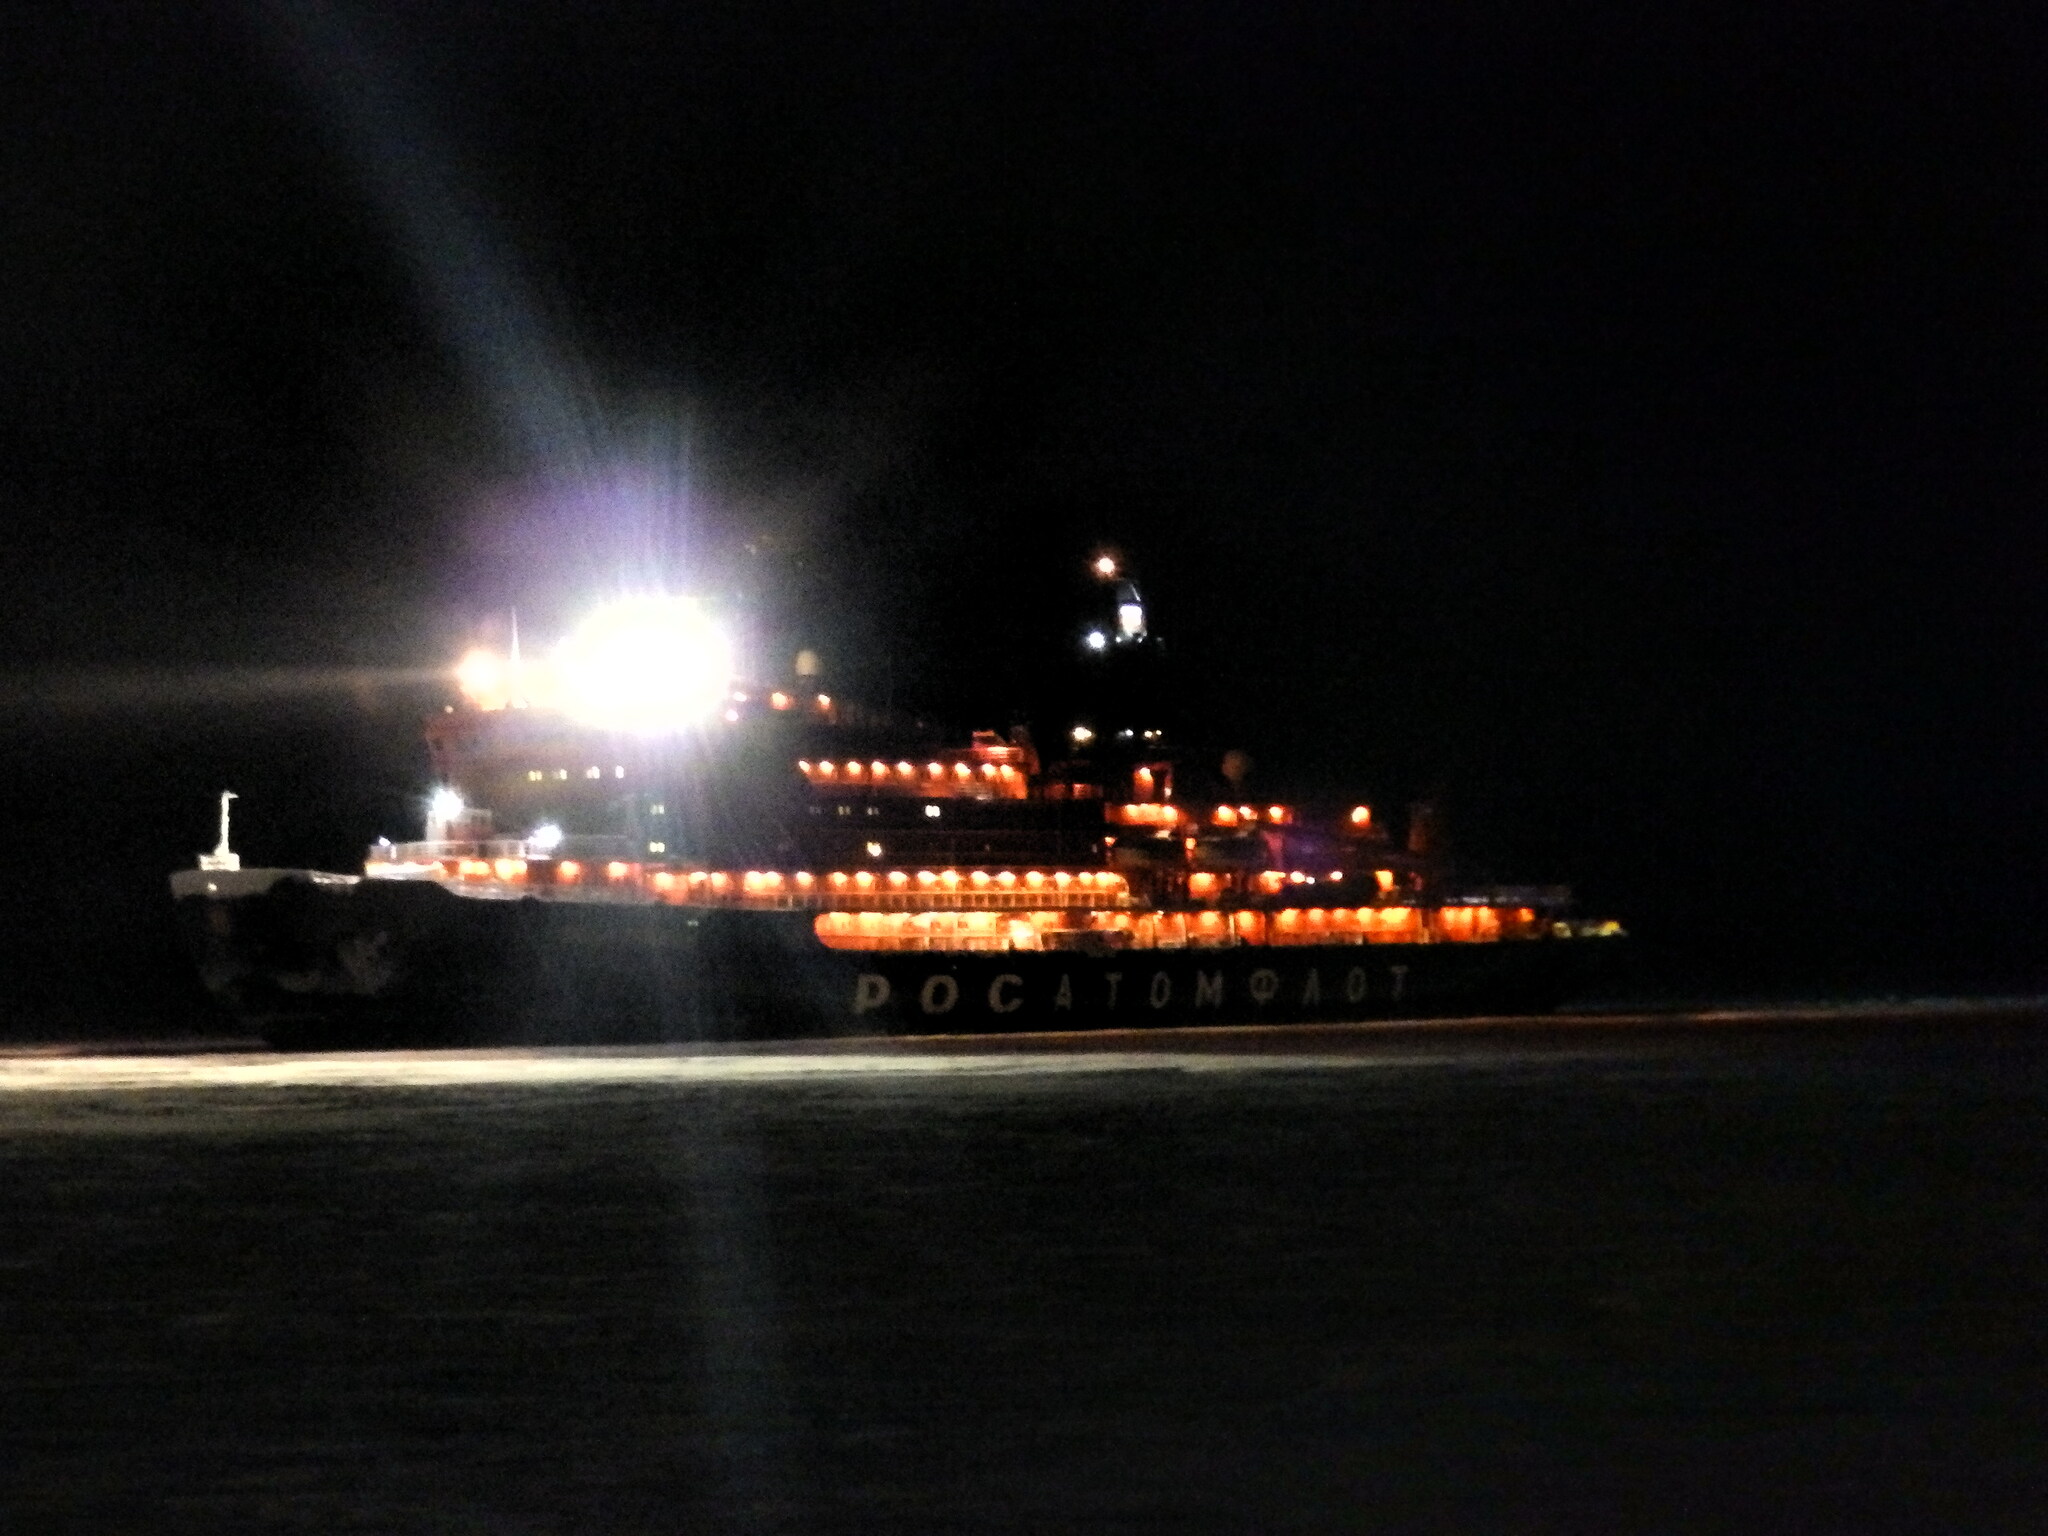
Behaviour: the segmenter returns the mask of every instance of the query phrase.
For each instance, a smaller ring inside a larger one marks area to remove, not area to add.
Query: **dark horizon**
[[[279,3],[157,14],[94,3],[16,23],[5,63],[13,234],[0,307],[0,502],[13,532],[0,615],[22,849],[37,878],[10,901],[17,966],[82,968],[148,932],[165,867],[205,845],[212,793],[232,779],[266,859],[346,860],[420,792],[408,703],[391,691],[197,707],[183,696],[66,716],[44,707],[53,682],[89,669],[433,668],[513,605],[543,626],[622,578],[728,585],[747,561],[778,573],[763,600],[854,689],[988,725],[1029,697],[1057,595],[1098,542],[1125,548],[1204,708],[1205,742],[1247,748],[1276,788],[1446,802],[1459,844],[1503,873],[1569,881],[1709,985],[2039,986],[2047,828],[2036,717],[2048,672],[2034,521],[2045,474],[2041,23],[2021,10],[1958,18],[1911,6],[1737,19],[1408,7],[1350,20],[1314,9],[1040,7],[964,18],[936,5],[409,9]],[[144,1006],[161,977],[56,982],[105,1009]]]

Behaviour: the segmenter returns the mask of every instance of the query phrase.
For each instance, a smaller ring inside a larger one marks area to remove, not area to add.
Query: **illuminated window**
[[[665,842],[649,842],[647,846],[650,853],[665,853],[666,849]]]
[[[661,803],[653,803],[649,809],[651,814],[657,816],[661,816],[666,814],[665,804]]]
[[[594,780],[601,779],[602,775],[601,767],[594,765],[587,768],[585,772],[586,779]]]
[[[541,782],[544,778],[544,771],[535,769],[528,771],[526,776],[529,782]]]
[[[866,844],[866,851],[869,857],[878,859],[882,857],[884,852],[883,845],[879,842],[871,841]]]
[[[614,772],[615,778],[624,778],[626,770],[623,765],[615,765]]]
[[[927,818],[938,819],[941,815],[941,807],[936,804],[927,804],[924,808],[924,813]]]
[[[569,776],[569,771],[565,768],[556,769],[555,776],[558,781],[566,781]]]

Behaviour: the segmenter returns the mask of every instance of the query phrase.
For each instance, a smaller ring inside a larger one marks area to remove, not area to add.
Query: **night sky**
[[[816,645],[838,684],[972,725],[1005,724],[1067,632],[1062,594],[1099,542],[1127,550],[1194,697],[1202,750],[1249,749],[1261,790],[1441,799],[1458,849],[1504,876],[1574,881],[1591,907],[1629,921],[1667,988],[1962,989],[2040,985],[2048,834],[2039,714],[2048,677],[2038,517],[2048,460],[2048,28],[2033,7],[1030,5],[212,2],[176,8],[82,0],[0,20],[0,518],[0,684],[21,876],[2,905],[14,1033],[165,1014],[176,992],[161,875],[211,840],[212,793],[242,792],[249,859],[348,864],[372,834],[404,834],[425,780],[405,671],[444,664],[512,607],[541,632],[627,578],[746,595],[764,635]]]

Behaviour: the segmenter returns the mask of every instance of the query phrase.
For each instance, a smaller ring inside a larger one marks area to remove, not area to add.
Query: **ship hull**
[[[358,1047],[506,1044],[611,1044],[1232,1025],[1548,1011],[1584,987],[1609,940],[1547,938],[1489,943],[1357,944],[1086,951],[842,951],[816,939],[810,914],[557,899],[486,899],[455,894],[431,882],[353,880],[299,870],[174,879],[180,926],[211,994],[276,1045]]]

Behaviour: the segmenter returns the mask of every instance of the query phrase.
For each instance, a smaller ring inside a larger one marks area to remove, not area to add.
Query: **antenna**
[[[510,638],[508,662],[509,697],[507,703],[513,708],[525,708],[528,702],[525,695],[523,667],[516,607],[510,609]]]
[[[237,871],[241,868],[240,857],[230,848],[230,803],[239,797],[232,791],[222,791],[219,803],[219,841],[212,853],[199,855],[198,866],[203,871]]]

